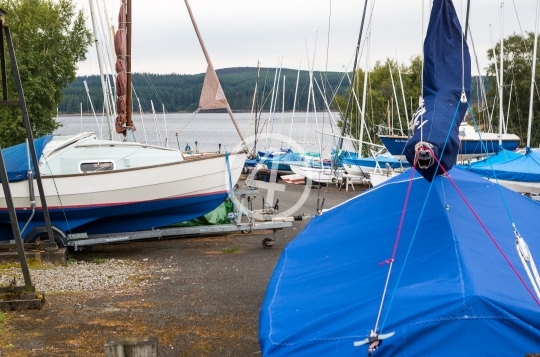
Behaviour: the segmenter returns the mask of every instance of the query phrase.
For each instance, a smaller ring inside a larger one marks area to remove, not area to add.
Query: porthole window
[[[88,161],[84,162],[81,162],[79,166],[79,172],[83,173],[96,172],[111,171],[115,169],[115,166],[113,161]]]

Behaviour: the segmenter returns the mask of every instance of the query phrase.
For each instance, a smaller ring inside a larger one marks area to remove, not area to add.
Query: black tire
[[[263,248],[268,249],[272,248],[274,244],[274,240],[270,238],[265,238],[262,240],[262,244]]]
[[[46,227],[36,227],[30,232],[25,236],[24,241],[26,243],[34,243],[39,239],[42,241],[48,241],[48,235]],[[65,234],[59,229],[53,226],[52,228],[53,234],[54,239],[59,248],[63,248],[67,246],[67,238]]]

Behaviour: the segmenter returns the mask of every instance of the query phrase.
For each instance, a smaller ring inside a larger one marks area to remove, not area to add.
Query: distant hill
[[[156,111],[161,112],[162,102],[167,112],[192,112],[197,109],[204,78],[204,73],[195,75],[134,73],[132,80],[136,95],[134,103],[139,99],[144,111],[150,111],[150,101],[153,101]],[[235,111],[251,111],[254,90],[257,80],[257,68],[251,67],[241,67],[216,70],[223,89],[231,107]],[[85,112],[91,107],[82,81],[86,80],[95,112],[102,112],[103,100],[101,82],[98,74],[87,77],[80,77],[64,90],[64,99],[58,109],[60,113],[80,113],[81,102]],[[297,70],[289,69],[282,69],[280,78],[277,108],[281,110],[283,99],[283,76],[285,76],[285,110],[292,110],[296,86]],[[322,73],[316,71],[314,75],[322,91],[323,76],[327,78],[327,92],[335,91],[339,94],[344,94],[349,84],[343,78],[345,73],[335,72]],[[269,95],[272,89],[275,75],[275,68],[261,68],[259,78],[259,99],[264,95],[264,108],[269,110],[271,99]],[[309,75],[308,71],[300,71],[296,110],[306,110],[308,93]],[[324,110],[324,105],[318,92],[318,87],[314,85],[316,94],[318,110]]]
[[[134,103],[139,99],[144,112],[152,111],[150,101],[153,101],[156,111],[161,112],[163,103],[167,112],[194,112],[197,108],[205,74],[188,75],[170,74],[133,73],[133,80],[136,96]],[[257,80],[257,68],[251,67],[224,68],[216,71],[226,96],[233,111],[251,111],[254,90]],[[89,112],[91,107],[82,81],[86,80],[92,100],[92,104],[96,112],[102,112],[103,100],[101,82],[99,76],[94,75],[87,77],[80,77],[64,90],[64,99],[58,108],[60,114],[80,113],[81,102],[84,112]],[[293,69],[282,69],[277,100],[277,110],[281,111],[283,99],[283,76],[285,76],[285,110],[289,111],[293,109],[297,75],[298,71]],[[315,72],[314,76],[319,86],[323,91],[323,78],[327,78],[327,98],[332,96],[328,93],[335,92],[340,95],[344,94],[349,85],[348,81],[342,72]],[[272,90],[275,74],[275,68],[261,68],[258,85],[259,101],[264,104],[265,111],[270,108],[271,98],[269,94]],[[301,111],[306,109],[309,89],[309,73],[301,70],[299,80],[296,109]],[[316,84],[314,84],[315,95],[318,111],[324,110],[325,106]],[[470,103],[477,104],[477,79],[473,76]]]

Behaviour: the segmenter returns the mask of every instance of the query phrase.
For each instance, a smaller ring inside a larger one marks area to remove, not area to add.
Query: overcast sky
[[[307,55],[317,71],[343,71],[345,67],[351,67],[361,23],[364,0],[190,0],[190,5],[215,68],[242,67],[256,67],[259,60],[262,67],[275,67],[283,58],[283,67],[308,70]],[[206,71],[206,63],[183,0],[133,0],[133,72],[196,74]],[[376,0],[371,14],[373,0],[369,0],[367,19],[372,21],[371,34],[370,67],[377,60],[384,61],[386,57],[398,58],[401,63],[408,64],[411,56],[420,54],[423,39],[422,28],[422,9],[424,5],[424,32],[428,22],[431,0]],[[488,64],[486,50],[500,39],[501,15],[501,0],[471,0],[470,27],[482,72]],[[504,0],[504,37],[516,32],[534,31],[535,21],[536,0]],[[95,50],[91,48],[87,60],[79,64],[78,75],[84,76],[99,73]],[[105,0],[112,23],[116,28],[119,0]],[[467,0],[454,0],[454,4],[464,25]],[[76,0],[79,8],[83,9],[91,29],[88,0]],[[473,74],[478,73],[473,61]],[[365,65],[365,54],[360,65]]]

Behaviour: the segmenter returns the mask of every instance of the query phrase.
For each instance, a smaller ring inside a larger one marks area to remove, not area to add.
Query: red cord
[[[446,170],[442,165],[438,166],[442,168],[442,170],[463,200],[479,223],[508,264],[529,293],[537,304],[540,306],[540,302],[533,293],[528,286],[524,280],[505,254],[489,231],[470,204],[469,203],[464,196]],[[439,162],[437,158],[431,149],[425,148],[430,151],[432,155],[435,159],[438,164]]]

